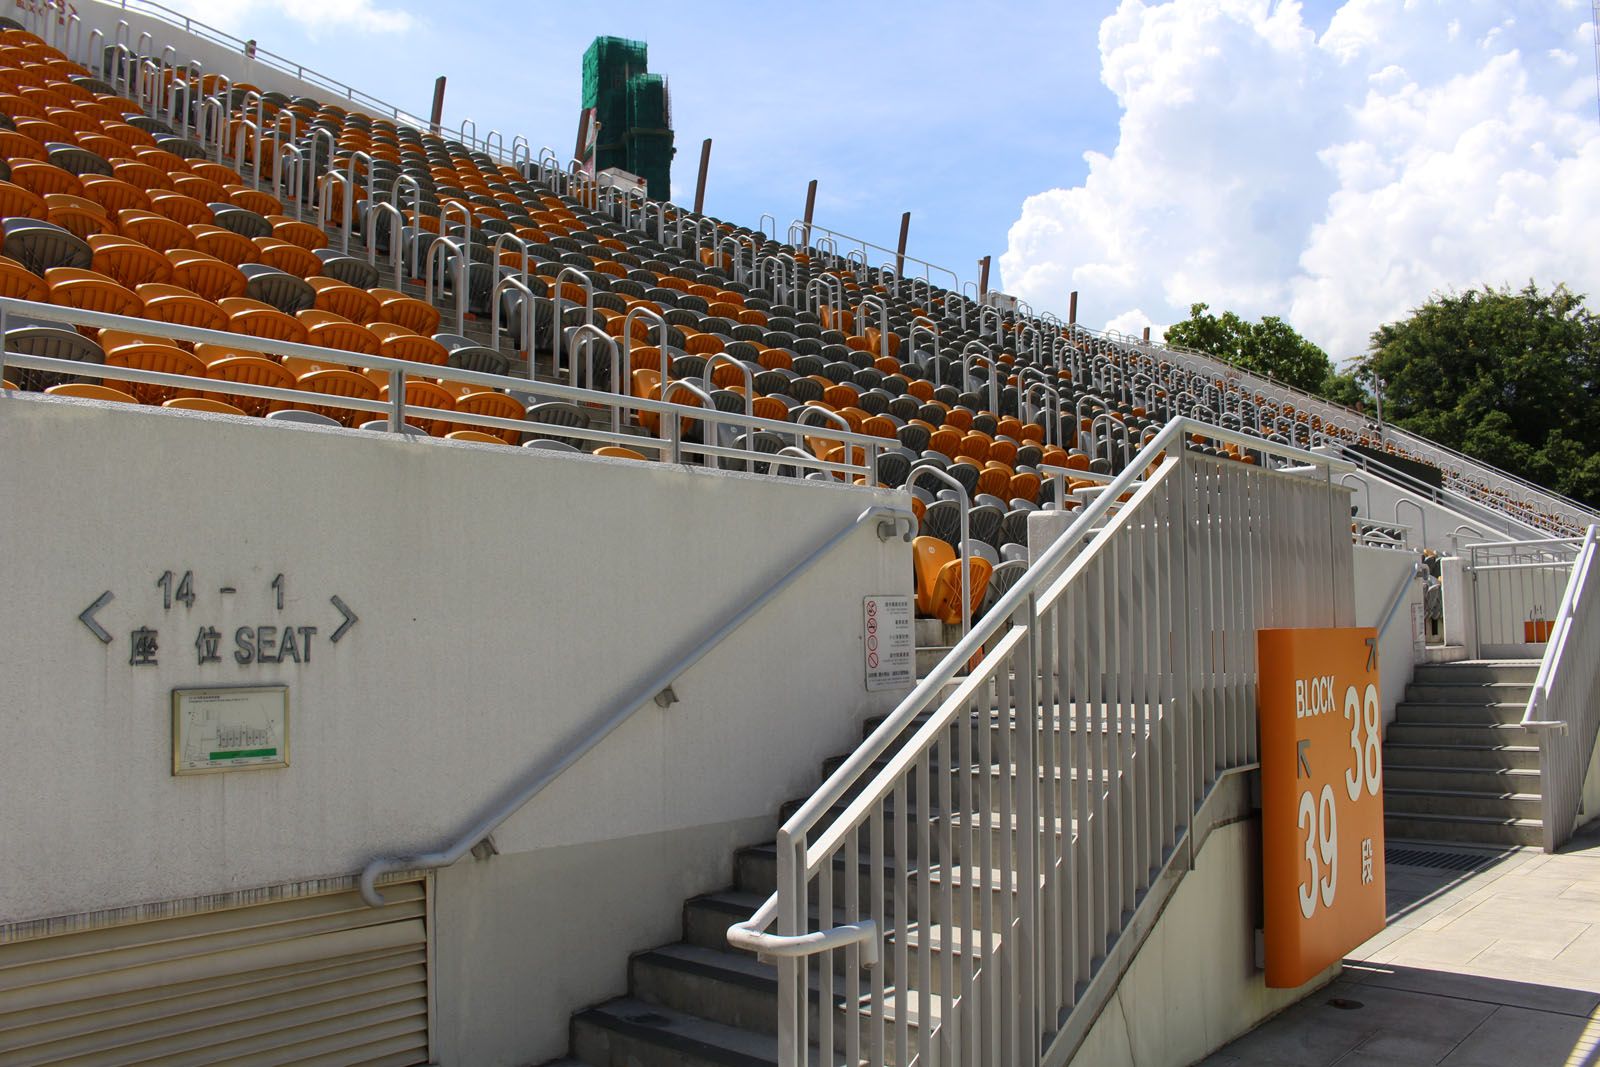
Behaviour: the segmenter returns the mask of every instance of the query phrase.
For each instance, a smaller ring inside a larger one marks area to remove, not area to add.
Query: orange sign
[[[1370,628],[1262,630],[1258,632],[1259,679],[1258,700],[1262,790],[1262,841],[1266,985],[1291,989],[1305,983],[1386,926],[1382,776],[1382,719],[1375,629]]]

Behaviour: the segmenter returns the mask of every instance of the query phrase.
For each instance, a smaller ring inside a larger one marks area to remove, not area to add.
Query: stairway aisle
[[[1387,838],[1538,846],[1543,843],[1538,738],[1520,725],[1539,662],[1527,661],[1473,661],[1419,665],[1386,735],[1384,747],[1385,829]]]
[[[728,927],[749,918],[776,888],[776,848],[771,842],[739,849],[734,858],[731,887],[685,901],[681,941],[633,954],[628,963],[628,994],[582,1011],[572,1018],[569,1056],[545,1067],[703,1067],[716,1064],[749,1067],[777,1063],[777,968],[727,944]],[[903,923],[886,916],[882,976],[891,1004],[898,982],[896,945],[902,938],[914,962],[921,937],[913,892]],[[834,1012],[836,1042],[842,1046],[845,1014],[857,1010],[842,976],[835,978],[824,996],[812,974],[808,1027],[814,1041],[823,1003]],[[959,767],[934,769],[931,812],[912,812],[912,824],[925,817],[934,825],[948,816],[957,827],[967,818],[947,805],[961,776]],[[916,966],[908,960],[910,1058],[914,1058],[918,1029],[925,1024],[937,1031],[940,1021],[920,1018]],[[932,992],[940,992],[943,954],[955,950],[954,968],[961,970],[961,945],[943,945],[939,930],[932,930]],[[965,892],[957,885],[957,908],[966,892],[994,893],[997,925],[1003,888],[998,870],[989,879],[973,878]],[[998,857],[1002,836],[1013,840],[1015,828],[979,814],[976,825],[988,825],[988,839]],[[891,834],[886,860],[891,869],[905,861],[913,887],[919,878],[914,832],[908,858],[894,857]],[[974,713],[972,731],[1004,731],[1008,726],[988,710]],[[847,864],[837,864],[834,880],[836,906],[844,900]],[[999,766],[974,766],[965,771],[975,779],[1007,773]],[[864,855],[858,868],[863,902],[868,896],[869,866]],[[843,1063],[843,1052],[824,1057],[813,1045],[811,1063]],[[991,956],[1006,937],[1003,929],[993,929],[985,953]],[[894,1023],[890,1020],[886,1060],[894,1064]],[[837,756],[823,763],[824,778],[844,760]],[[933,893],[934,921],[942,919],[940,893]],[[1057,833],[1068,838],[1074,830],[1053,819]],[[831,925],[846,922],[842,909],[835,906]],[[801,803],[792,800],[779,815],[787,818]],[[903,738],[913,735],[922,723],[913,721]],[[832,818],[843,812],[848,797],[833,809]],[[980,954],[973,953],[973,970],[981,971]],[[880,720],[868,720],[862,732],[869,733]],[[842,968],[845,952],[837,953],[836,962]],[[865,981],[859,995],[871,995]]]

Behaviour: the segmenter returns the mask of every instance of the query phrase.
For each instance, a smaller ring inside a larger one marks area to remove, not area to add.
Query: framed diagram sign
[[[172,690],[173,737],[173,775],[288,766],[289,701],[287,685],[249,687],[181,688]]]
[[[1258,704],[1262,790],[1262,844],[1266,985],[1290,989],[1303,984],[1386,926],[1382,784],[1382,717],[1375,629],[1366,628],[1262,630],[1258,632]]]

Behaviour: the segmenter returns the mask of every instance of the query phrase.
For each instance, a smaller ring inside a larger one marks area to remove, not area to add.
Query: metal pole
[[[809,182],[804,213],[802,245],[806,247],[810,246],[811,231],[818,183],[815,178]]]
[[[904,260],[911,214],[908,210],[902,216],[896,258],[896,276],[901,277],[904,273]]]
[[[1077,320],[1078,298],[1078,292],[1073,290],[1070,294],[1069,305],[1069,324],[1076,324]]]
[[[703,141],[700,160],[694,206],[694,213],[698,215],[702,214],[707,177],[712,143],[712,139],[708,138]]]
[[[991,263],[991,256],[985,256],[980,261],[981,272],[980,275],[979,288],[980,300],[987,294]]]
[[[440,134],[446,82],[446,76],[440,76],[436,79],[430,121],[431,132],[436,136]]]

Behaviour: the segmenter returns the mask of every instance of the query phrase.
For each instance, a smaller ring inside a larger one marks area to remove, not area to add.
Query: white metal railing
[[[1508,542],[1470,544],[1467,548],[1467,569],[1472,579],[1475,646],[1481,655],[1504,654],[1509,646],[1546,644],[1563,590],[1567,587],[1577,552],[1583,543],[1581,538],[1551,538]]]
[[[1582,810],[1583,788],[1600,726],[1600,706],[1593,697],[1600,682],[1600,596],[1593,587],[1600,579],[1594,565],[1597,548],[1597,527],[1591,524],[1578,547],[1562,597],[1521,725],[1538,733],[1540,748],[1541,806],[1545,851],[1553,851],[1570,839],[1581,815],[1592,819],[1597,812]]]
[[[156,321],[0,297],[0,334],[20,319],[32,324],[56,323],[132,332],[144,336],[210,343],[236,350],[312,360],[325,367],[380,371],[388,374],[388,400],[369,399],[29,355],[0,345],[0,377],[8,366],[106,382],[157,385],[190,394],[236,395],[258,398],[283,405],[363,411],[387,420],[387,431],[405,434],[407,422],[439,420],[469,428],[576,439],[594,445],[623,446],[670,463],[684,463],[688,458],[744,469],[756,464],[771,469],[780,466],[779,456],[754,450],[752,431],[768,431],[789,442],[781,466],[878,484],[878,458],[899,442],[850,431],[762,419],[745,414],[564,385],[550,381],[485,373]],[[405,380],[443,380],[543,401],[563,401],[584,406],[612,428],[557,425],[408,403]],[[850,449],[834,460],[816,457],[805,449],[806,438],[848,443]],[[628,413],[654,412],[663,433],[660,438],[629,431]],[[745,448],[718,445],[718,427],[749,435]],[[700,442],[686,440],[684,422],[701,424]]]
[[[1191,819],[1220,775],[1255,762],[1255,632],[1261,627],[1353,624],[1353,568],[1346,489],[1332,480],[1348,464],[1180,418],[1168,423],[972,631],[778,831],[776,892],[727,938],[778,962],[780,1063],[806,1064],[809,1046],[842,1053],[846,1063],[1037,1064],[1049,1035],[1064,1028],[1098,965],[1159,871],[1173,862],[1192,863]],[[1294,474],[1195,454],[1184,446],[1189,433],[1267,450],[1298,465]],[[825,991],[818,1008],[807,992],[815,982]]]

